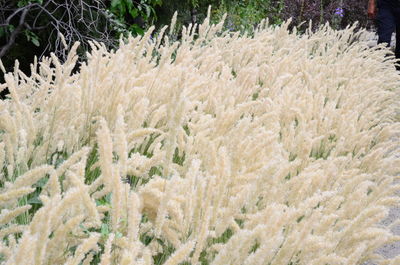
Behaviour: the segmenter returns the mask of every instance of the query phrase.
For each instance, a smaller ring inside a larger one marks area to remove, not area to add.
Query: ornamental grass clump
[[[369,49],[366,42],[359,41],[363,32],[355,33],[352,27],[338,32],[327,26],[301,34],[288,30],[288,23],[276,28],[263,21],[252,35],[221,31],[223,22],[212,26],[207,17],[203,24],[183,27],[180,41],[173,41],[174,26],[155,34],[152,27],[144,36],[121,40],[119,50],[107,51],[101,43],[93,43],[86,61],[74,72],[78,58],[76,54],[77,44],[71,47],[68,59],[62,63],[55,56],[33,63],[28,77],[16,67],[14,72],[5,74],[6,83],[0,87],[10,89],[10,98],[0,102],[0,238],[0,261],[6,265],[53,264],[144,264],[281,265],[360,264],[368,260],[381,264],[400,264],[399,259],[386,259],[374,253],[378,247],[400,239],[378,224],[387,214],[389,207],[399,203],[399,197],[393,196],[400,187],[394,184],[400,163],[393,152],[394,138],[400,131],[398,119],[400,77],[393,67],[393,56],[384,57],[387,51],[381,47]]]

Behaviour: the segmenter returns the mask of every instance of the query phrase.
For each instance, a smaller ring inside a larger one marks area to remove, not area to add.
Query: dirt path
[[[380,226],[381,225],[390,229],[393,234],[400,236],[400,205],[391,209],[388,215],[385,219],[380,222]],[[400,241],[399,241],[386,245],[375,251],[379,254],[386,258],[393,258],[400,255]],[[393,155],[400,159],[400,135],[395,136],[392,140],[395,147],[390,151],[388,155]],[[365,265],[380,265],[370,262],[362,264]],[[398,180],[394,182],[398,184],[400,183],[400,179],[396,179]],[[400,192],[396,195],[400,197]],[[398,172],[399,177],[400,176],[400,172]]]

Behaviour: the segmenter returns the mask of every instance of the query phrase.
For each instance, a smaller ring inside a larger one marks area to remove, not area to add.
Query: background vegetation
[[[71,46],[73,42],[80,41],[81,45],[78,53],[83,54],[88,50],[88,41],[94,40],[103,42],[107,48],[117,48],[120,34],[126,35],[130,33],[134,35],[142,34],[151,25],[155,25],[158,29],[162,26],[168,24],[176,9],[178,13],[177,25],[184,25],[202,21],[206,15],[208,6],[212,6],[212,18],[215,22],[220,19],[224,13],[228,13],[225,28],[231,30],[252,30],[257,23],[267,16],[271,24],[280,24],[287,19],[292,18],[292,26],[299,25],[303,22],[312,20],[314,27],[327,22],[336,28],[342,28],[357,21],[364,27],[369,26],[366,16],[366,1],[362,0],[217,0],[182,0],[178,1],[168,0],[83,0],[76,1],[61,0],[1,0],[0,5],[0,57],[7,71],[11,71],[17,58],[20,63],[20,67],[24,72],[29,73],[29,66],[33,61],[35,55],[39,57],[54,52],[61,60],[66,58],[64,44]],[[65,43],[61,40],[60,33],[65,37]],[[4,82],[3,75],[0,75],[0,83]],[[303,29],[307,26],[305,22]]]

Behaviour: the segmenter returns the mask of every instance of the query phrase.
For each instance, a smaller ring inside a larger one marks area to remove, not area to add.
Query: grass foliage
[[[221,31],[223,22],[211,26],[208,18],[201,24],[183,28],[181,41],[170,41],[175,26],[154,34],[151,28],[144,36],[122,40],[118,50],[108,52],[102,44],[93,43],[87,61],[75,72],[77,44],[71,47],[68,59],[62,63],[54,56],[33,64],[31,77],[24,75],[16,66],[14,72],[5,75],[6,83],[0,86],[11,90],[10,98],[0,102],[0,261],[6,265],[52,264],[144,264],[283,265],[360,264],[368,259],[383,264],[399,264],[399,259],[388,260],[373,253],[375,248],[399,239],[377,223],[387,215],[388,207],[399,203],[399,198],[393,195],[400,187],[392,184],[399,169],[399,161],[391,152],[394,137],[400,128],[395,116],[398,110],[400,78],[394,69],[392,56],[385,57],[386,49],[370,48],[361,40],[363,32],[355,33],[352,28],[337,32],[327,26],[301,34],[287,30],[288,23],[275,27],[263,21],[254,33],[246,35]]]

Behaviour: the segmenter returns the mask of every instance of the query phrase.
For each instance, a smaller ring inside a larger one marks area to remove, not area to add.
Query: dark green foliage
[[[183,165],[185,158],[185,152],[181,153],[183,154],[181,156],[180,153],[177,147],[174,152],[173,161],[173,163],[177,164],[181,166],[183,166]]]
[[[155,265],[160,265],[164,263],[175,251],[175,248],[170,244],[161,239],[156,238],[157,242],[162,246],[162,252],[158,253],[157,255],[153,256],[153,260]]]
[[[201,263],[201,265],[208,265],[210,264],[207,257],[207,253],[206,251],[202,251],[200,254],[199,260]]]
[[[96,146],[92,148],[91,152],[89,154],[88,158],[86,162],[85,173],[85,184],[89,185],[94,182],[94,180],[98,178],[100,176],[101,172],[100,168],[98,167],[92,168],[93,165],[97,162],[99,158],[98,154],[98,150],[97,145]]]
[[[20,206],[31,205],[31,208],[26,212],[22,214],[15,219],[18,224],[21,224],[26,225],[30,223],[34,214],[40,209],[43,205],[42,201],[38,198],[41,193],[43,188],[46,184],[49,178],[49,175],[46,175],[37,182],[31,186],[36,189],[35,190],[35,191],[29,194],[22,197],[18,200],[18,205]]]
[[[214,12],[217,16],[217,18],[221,17],[224,13],[228,13],[226,24],[227,29],[233,31],[252,31],[263,19],[268,18],[271,24],[275,24],[279,25],[283,22],[282,13],[284,6],[284,1],[280,0],[279,1],[273,0],[234,0],[232,1],[222,1],[219,7]]]
[[[259,242],[255,242],[251,249],[249,254],[252,253],[256,252],[259,247],[260,247],[260,243]]]
[[[151,134],[147,137],[146,137],[144,141],[138,145],[135,146],[129,153],[129,157],[134,153],[139,153],[149,158],[153,156],[153,153],[149,150],[151,145],[160,135],[161,134],[157,134],[153,133],[154,134]]]
[[[121,27],[119,33],[124,33],[122,34],[130,33],[134,35],[140,34],[141,35],[143,34],[145,29],[156,22],[157,16],[155,9],[158,6],[162,5],[162,0],[142,0],[138,1],[126,0],[112,0],[110,5],[108,9],[110,10],[113,15],[117,18],[118,22]]]
[[[221,243],[225,244],[233,235],[233,230],[229,228],[226,230],[225,230],[223,234],[219,237],[218,238],[214,238],[211,240],[211,244],[216,244]]]
[[[303,216],[298,217],[296,221],[298,222],[296,223],[300,223],[303,219],[305,216],[306,215],[301,215]]]

